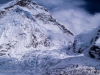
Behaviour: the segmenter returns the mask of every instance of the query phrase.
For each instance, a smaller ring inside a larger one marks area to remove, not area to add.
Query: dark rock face
[[[25,6],[31,2],[33,0],[19,0],[17,4],[21,6]]]
[[[95,45],[91,47],[89,53],[89,55],[93,58],[99,59],[100,61],[100,48],[97,46]]]

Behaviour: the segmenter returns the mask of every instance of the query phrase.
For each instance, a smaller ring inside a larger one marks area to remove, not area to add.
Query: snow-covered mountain
[[[76,52],[81,48],[89,48],[87,47],[81,47],[79,42],[75,42],[78,37],[77,35],[74,41],[74,37],[73,33],[66,29],[64,25],[62,25],[54,19],[47,9],[43,7],[38,5],[38,4],[31,0],[15,0],[1,6],[0,9],[0,75],[78,75],[100,75],[100,70],[99,72],[100,66],[100,65],[99,61],[96,60],[83,53],[79,54],[75,53]],[[84,40],[80,42],[83,43],[85,43],[85,41]],[[87,41],[88,42],[90,42],[92,38]],[[91,47],[94,45],[90,45],[89,43],[89,47]],[[82,39],[85,39],[85,38],[82,37]],[[92,36],[95,36],[93,35],[89,34]],[[82,35],[82,34],[83,33],[79,34]]]
[[[25,53],[22,53],[30,50],[33,49],[42,49],[40,50],[47,48],[52,49],[54,47],[60,47],[62,45],[66,45],[72,42],[73,36],[73,34],[67,29],[62,25],[56,21],[48,11],[43,7],[38,5],[34,2],[30,0],[17,0],[15,1],[14,1],[2,6],[0,10],[0,31],[0,43],[1,49],[0,49],[2,53],[1,54],[1,55],[5,55],[6,53],[10,55],[11,56],[20,56],[20,55]]]

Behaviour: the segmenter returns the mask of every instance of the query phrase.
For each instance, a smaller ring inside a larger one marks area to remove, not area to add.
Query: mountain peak
[[[0,31],[1,29],[0,36],[0,41],[3,40],[0,43],[0,46],[8,46],[9,43],[11,46],[15,46],[14,48],[10,47],[9,46],[9,50],[6,50],[6,53],[9,52],[9,55],[13,57],[19,57],[23,56],[24,53],[30,50],[35,50],[39,49],[44,50],[50,48],[50,49],[55,48],[61,47],[63,45],[68,45],[68,44],[73,42],[73,34],[67,29],[66,29],[64,25],[62,25],[54,19],[50,13],[43,7],[37,4],[31,0],[16,0],[7,4],[1,9],[0,24]],[[0,49],[1,52],[3,50],[1,49]],[[11,53],[8,51],[12,51]],[[19,47],[16,46],[20,45],[19,46]]]
[[[33,1],[31,0],[18,0],[17,4],[21,6],[25,6],[31,2]]]

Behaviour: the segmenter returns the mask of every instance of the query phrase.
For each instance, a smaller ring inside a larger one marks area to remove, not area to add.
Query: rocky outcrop
[[[92,58],[99,59],[100,61],[100,50],[99,46],[94,45],[94,46],[91,47],[89,53],[89,54]]]

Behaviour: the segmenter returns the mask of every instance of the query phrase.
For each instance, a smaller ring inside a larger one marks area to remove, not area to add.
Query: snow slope
[[[54,47],[56,48],[61,46],[62,45],[66,45],[72,42],[73,42],[73,34],[62,25],[57,22],[47,10],[43,7],[38,5],[34,2],[28,1],[30,0],[24,1],[25,0],[20,1],[16,0],[17,1],[13,1],[1,7],[0,12],[1,12],[0,19],[1,20],[0,23],[0,41],[1,41],[0,44],[2,46],[8,46],[9,43],[9,46],[14,46],[12,47],[8,47],[11,49],[6,49],[7,53],[8,54],[13,57],[17,57],[24,54],[24,52],[28,51],[32,49],[38,49],[45,50],[45,48],[49,49]],[[2,52],[2,47],[1,50]]]
[[[73,33],[72,33],[62,25],[56,21],[48,11],[48,10],[41,6],[30,0],[15,0],[13,1],[1,6],[0,9],[0,75],[78,75],[76,74],[83,75],[100,75],[100,70],[99,72],[100,66],[100,65],[99,61],[96,60],[84,55],[85,54],[78,54],[74,53],[72,48],[70,48],[72,45],[74,40],[74,36]]]

